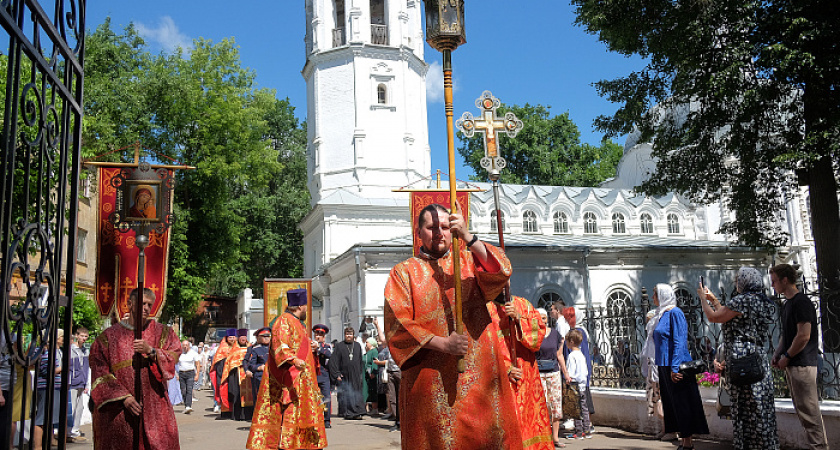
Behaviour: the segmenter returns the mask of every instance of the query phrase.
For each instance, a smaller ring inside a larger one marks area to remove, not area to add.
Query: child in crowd
[[[572,329],[566,336],[566,343],[571,350],[566,360],[567,372],[573,383],[578,384],[580,393],[580,401],[581,418],[574,421],[575,427],[575,433],[565,436],[569,439],[583,439],[592,437],[590,431],[591,423],[587,404],[585,388],[588,376],[588,371],[585,357],[579,349],[583,339],[581,332],[576,329]]]

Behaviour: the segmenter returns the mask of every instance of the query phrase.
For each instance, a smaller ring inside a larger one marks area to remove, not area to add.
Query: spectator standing
[[[64,330],[58,328],[57,333],[55,362],[54,383],[52,410],[52,424],[45,424],[47,413],[46,409],[47,405],[47,396],[49,369],[49,358],[48,343],[45,341],[39,364],[36,388],[36,393],[37,405],[33,438],[34,448],[41,448],[45,429],[48,431],[47,435],[52,437],[52,428],[58,425],[60,412],[60,393],[61,375],[62,369],[61,365],[62,353],[61,348],[64,338]],[[58,445],[55,440],[53,445]]]
[[[820,409],[817,381],[818,341],[817,314],[813,304],[796,286],[795,281],[797,277],[796,270],[788,264],[780,264],[770,269],[771,283],[777,293],[785,298],[782,310],[782,332],[772,360],[772,366],[785,370],[792,401],[800,421],[805,430],[809,448],[814,449],[828,449],[824,423]]]
[[[566,338],[567,344],[570,350],[567,360],[568,377],[572,379],[571,383],[577,384],[579,388],[580,414],[580,418],[575,420],[575,430],[573,434],[567,436],[568,439],[583,439],[592,437],[590,430],[591,425],[589,412],[587,401],[588,392],[585,388],[589,375],[586,359],[581,351],[580,346],[584,337],[579,330],[574,329],[570,331]]]
[[[378,380],[379,368],[375,361],[378,357],[377,340],[373,337],[369,337],[365,342],[364,369],[365,367],[364,390],[366,393],[366,407],[368,415],[372,417],[377,417],[380,415],[378,409]]]
[[[563,311],[566,307],[565,303],[561,300],[559,300],[552,303],[549,307],[550,316],[554,321],[554,327],[558,332],[561,338],[564,339],[568,333],[572,328],[564,316]]]
[[[89,361],[86,349],[85,350],[84,345],[89,336],[88,330],[84,327],[78,327],[71,343],[70,374],[69,386],[70,392],[70,400],[72,404],[73,420],[71,424],[71,432],[67,442],[83,442],[87,440],[81,434],[80,427],[83,414],[85,410],[84,396],[89,393],[88,387]]]
[[[204,342],[199,342],[197,348],[197,352],[199,355],[200,368],[198,371],[198,380],[195,387],[195,390],[202,390],[206,386],[208,366],[207,358],[209,351],[209,346],[205,347]]]
[[[674,308],[676,304],[664,306],[661,310],[657,308],[646,313],[646,339],[641,352],[641,370],[646,382],[646,398],[648,413],[649,416],[655,416],[659,418],[660,425],[660,429],[656,436],[658,440],[665,436],[663,419],[664,415],[662,408],[661,395],[658,370],[655,362],[656,352],[656,346],[654,340],[654,331],[662,313]]]
[[[365,412],[363,388],[364,367],[363,352],[359,343],[354,340],[354,329],[348,326],[344,331],[344,341],[335,344],[330,361],[329,368],[332,378],[336,380],[338,393],[339,411],[343,413],[345,419],[354,420],[360,420]]]
[[[380,351],[377,360],[377,364],[384,365],[383,368],[387,375],[387,399],[389,412],[383,418],[389,420],[394,420],[395,424],[388,430],[391,432],[400,431],[399,393],[401,378],[401,372],[399,367],[392,357],[387,343]]]
[[[571,381],[566,374],[565,359],[562,352],[564,340],[556,329],[550,327],[536,355],[537,363],[551,423],[552,437],[555,447],[564,448],[566,445],[560,441],[559,429],[563,418],[562,405],[562,391],[564,379]],[[548,312],[542,308],[536,309],[544,323],[548,323]]]
[[[255,344],[249,347],[244,358],[245,376],[250,379],[252,388],[252,394],[255,399],[258,392],[265,372],[266,364],[269,358],[269,345],[271,341],[271,327],[262,327],[254,333],[257,340]]]
[[[201,368],[200,356],[197,351],[192,349],[192,346],[188,339],[182,342],[182,352],[178,360],[179,368],[178,377],[180,390],[185,406],[184,413],[189,414],[193,412],[192,404],[194,383],[198,380],[198,372]]]
[[[741,267],[736,276],[736,289],[738,293],[724,307],[708,289],[700,286],[697,291],[700,298],[707,301],[700,301],[709,322],[723,324],[722,329],[725,361],[724,370],[730,367],[732,359],[746,356],[753,353],[761,355],[765,376],[760,382],[744,386],[731,385],[730,394],[732,401],[733,435],[734,446],[736,450],[760,449],[765,450],[779,449],[780,445],[777,433],[775,405],[773,395],[773,379],[769,364],[763,352],[769,335],[769,325],[774,319],[775,305],[763,292],[762,274],[754,268]]]
[[[658,307],[656,316],[651,320],[657,322],[653,329],[655,349],[655,363],[658,368],[661,398],[664,416],[664,433],[679,432],[682,442],[677,450],[693,449],[693,434],[708,434],[709,431],[696,379],[692,376],[684,376],[679,370],[679,365],[692,360],[688,350],[688,331],[687,322],[681,309],[676,307],[676,296],[670,285],[657,283],[653,295],[653,303]]]
[[[590,352],[588,333],[583,327],[578,326],[577,318],[579,314],[577,310],[573,307],[568,307],[563,309],[562,316],[571,329],[579,331],[582,337],[580,345],[581,352],[585,359],[587,367],[587,381],[580,389],[586,391],[586,398],[589,415],[595,414],[594,404],[592,398],[590,390],[592,367],[592,358]],[[564,357],[568,358],[571,349],[564,343]],[[593,431],[591,429],[587,431]]]

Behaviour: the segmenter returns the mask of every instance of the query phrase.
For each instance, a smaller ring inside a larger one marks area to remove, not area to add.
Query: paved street
[[[217,414],[212,413],[212,398],[209,391],[198,391],[199,401],[193,405],[195,412],[190,415],[182,414],[183,406],[175,406],[178,423],[182,450],[235,449],[244,449],[248,431],[248,423],[240,422],[216,420]],[[330,449],[353,450],[383,450],[400,448],[400,433],[387,431],[392,422],[379,419],[367,418],[360,421],[348,421],[338,418],[333,418],[333,428],[326,430]],[[677,442],[665,442],[655,441],[649,436],[635,434],[616,429],[596,426],[596,432],[592,439],[572,441],[566,441],[568,449],[579,450],[645,450],[652,449],[673,450],[677,449]],[[699,450],[730,450],[732,445],[697,440],[695,446]],[[93,448],[92,441],[78,444],[68,444],[68,450],[84,450]],[[88,438],[92,437],[90,425],[81,427]]]

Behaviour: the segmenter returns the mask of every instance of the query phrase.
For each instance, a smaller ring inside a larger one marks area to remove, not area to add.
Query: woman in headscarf
[[[676,297],[673,289],[668,284],[656,284],[653,295],[653,301],[657,308],[657,312],[649,322],[656,322],[652,325],[655,350],[655,363],[658,369],[661,398],[664,416],[664,433],[678,432],[682,441],[677,450],[686,450],[693,449],[693,434],[708,434],[709,431],[696,379],[692,376],[685,376],[679,372],[679,365],[692,360],[688,350],[688,331],[687,322],[681,309],[676,307]]]
[[[733,422],[734,446],[736,450],[757,449],[778,450],[780,446],[777,433],[772,374],[765,350],[769,324],[773,322],[775,305],[763,292],[763,278],[760,272],[753,268],[741,267],[736,277],[736,289],[738,293],[724,307],[709,290],[701,285],[698,289],[699,297],[708,301],[701,303],[709,322],[722,324],[724,355],[724,373],[732,360],[756,352],[762,357],[765,376],[761,381],[747,386],[731,386],[729,391],[732,402],[731,410]]]
[[[641,354],[641,370],[646,382],[646,397],[649,416],[657,416],[662,422],[663,416],[659,380],[658,369],[655,363],[655,348],[653,332],[661,314],[659,308],[648,311],[646,315],[646,339],[643,346]],[[664,423],[660,423],[660,430],[656,436],[657,439],[664,437]],[[667,309],[672,309],[675,305],[670,305]],[[660,312],[660,316],[656,315]]]
[[[560,425],[563,417],[562,408],[562,393],[563,379],[568,377],[565,371],[565,361],[562,351],[563,338],[555,327],[548,327],[547,333],[542,342],[539,351],[535,353],[542,386],[545,395],[551,423],[552,437],[555,447],[562,448],[567,446],[559,440]],[[537,311],[544,323],[548,324],[548,314],[546,310],[538,307]]]
[[[365,348],[366,352],[364,356],[365,377],[364,378],[365,384],[366,402],[369,415],[378,417],[380,414],[378,408],[378,379],[379,367],[375,362],[378,357],[377,340],[370,336],[365,342]]]

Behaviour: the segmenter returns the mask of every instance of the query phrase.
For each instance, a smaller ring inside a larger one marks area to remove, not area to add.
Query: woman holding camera
[[[756,352],[761,356],[764,374],[763,380],[749,385],[739,386],[732,384],[729,391],[732,402],[731,410],[733,422],[734,446],[736,450],[759,449],[780,449],[776,426],[776,415],[774,402],[772,373],[766,355],[765,348],[769,334],[768,328],[773,319],[775,305],[763,292],[762,274],[754,268],[742,267],[736,277],[736,289],[738,294],[731,299],[726,306],[722,306],[716,297],[701,284],[698,290],[699,297],[708,301],[701,303],[709,322],[722,324],[725,360],[723,370],[731,365],[733,358],[740,358]]]
[[[709,432],[695,376],[685,375],[679,371],[680,364],[692,361],[687,345],[688,335],[687,321],[681,309],[676,306],[676,297],[673,289],[668,284],[656,284],[653,295],[653,303],[657,306],[652,325],[655,349],[655,364],[658,370],[662,405],[664,416],[664,433],[679,432],[682,442],[678,450],[694,449],[692,437],[695,434],[708,434]]]

